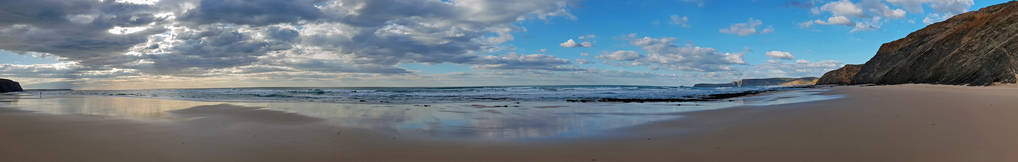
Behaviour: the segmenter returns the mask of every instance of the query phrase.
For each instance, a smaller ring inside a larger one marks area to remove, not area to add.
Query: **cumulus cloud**
[[[795,58],[791,53],[783,51],[769,51],[765,53],[766,56],[771,58],[774,59],[781,59],[790,60],[794,60]]]
[[[719,32],[727,34],[732,34],[740,36],[747,36],[760,33],[763,34],[773,32],[773,27],[768,27],[759,31],[758,32],[758,28],[764,23],[762,21],[757,19],[749,18],[748,22],[743,23],[739,23],[733,24],[727,28],[720,29]]]
[[[161,22],[162,18],[154,16],[157,9],[151,6],[105,1],[83,0],[42,0],[38,1],[0,1],[0,10],[4,11],[0,16],[0,49],[21,53],[45,53],[97,68],[108,68],[107,65],[119,64],[134,60],[120,55],[133,46],[146,41],[147,35],[164,31],[159,27],[146,27],[151,24]],[[140,27],[141,30],[120,34],[112,33],[108,30],[118,27]]]
[[[811,10],[816,16],[825,13],[831,14],[826,20],[822,19],[813,20],[800,23],[800,28],[811,28],[814,24],[847,26],[852,28],[851,32],[879,29],[882,23],[894,19],[904,18],[910,13],[924,13],[923,9],[925,5],[933,8],[935,12],[927,13],[923,21],[925,23],[932,23],[941,21],[953,16],[967,11],[974,4],[972,0],[862,0],[858,2],[854,2],[850,0],[839,0],[826,3]],[[903,8],[895,8],[892,6],[899,6]]]
[[[835,16],[856,16],[856,17],[864,15],[863,10],[859,5],[857,5],[849,0],[842,0],[830,2],[821,6],[819,10],[829,12]]]
[[[473,65],[487,69],[525,69],[558,71],[577,70],[569,67],[570,61],[547,55],[521,55],[491,56],[493,52],[508,49],[501,45],[514,39],[512,32],[525,32],[516,22],[534,20],[547,21],[554,18],[575,19],[568,11],[568,0],[540,0],[523,3],[487,0],[455,1],[409,0],[190,0],[135,1],[57,0],[38,0],[34,1],[4,1],[0,3],[0,49],[18,53],[42,53],[75,65],[70,72],[77,77],[99,76],[86,74],[177,76],[195,77],[216,74],[249,74],[275,71],[284,72],[396,74],[412,73],[396,65],[404,63],[448,63]],[[590,47],[593,43],[584,41],[573,45],[577,47]],[[584,39],[596,37],[587,34]]]
[[[647,53],[645,55],[641,55],[634,51],[617,51],[607,54],[598,56],[598,58],[608,60],[615,61],[633,66],[646,66],[652,69],[663,69],[698,72],[705,72],[728,71],[733,70],[732,65],[738,65],[745,64],[743,57],[745,52],[733,53],[725,53],[712,48],[696,46],[691,44],[681,45],[676,44],[677,39],[673,38],[661,38],[641,37],[643,38],[629,37],[630,44],[640,48]]]
[[[893,9],[891,8],[880,0],[863,0],[860,4],[862,7],[867,9],[869,13],[871,13],[875,15],[893,19],[906,17],[907,11],[900,9]]]
[[[559,44],[559,46],[566,48],[587,47],[592,47],[592,43],[590,42],[584,42],[578,43],[572,39],[568,39],[568,40],[564,42]]]
[[[817,23],[820,24],[842,25],[852,25],[853,23],[851,20],[844,16],[836,16],[828,18],[826,22],[818,20]]]
[[[893,4],[898,4],[903,6],[907,9],[913,12],[924,12],[923,9],[922,4],[927,4],[930,8],[934,9],[935,12],[927,14],[923,21],[925,23],[930,24],[942,21],[955,15],[967,12],[969,8],[974,5],[974,0],[889,0],[887,1]]]

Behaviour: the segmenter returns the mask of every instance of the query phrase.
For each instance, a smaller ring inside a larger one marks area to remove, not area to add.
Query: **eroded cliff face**
[[[852,65],[850,64],[843,67],[826,73],[817,81],[816,85],[827,85],[831,84],[842,85],[846,85],[851,84],[854,77],[861,69],[862,65]]]
[[[874,57],[861,67],[859,71],[851,80],[851,84],[888,84],[921,83],[965,85],[990,85],[996,83],[1015,83],[1018,66],[1018,19],[1018,2],[1008,2],[957,15],[943,22],[932,24],[901,39],[883,44]]]

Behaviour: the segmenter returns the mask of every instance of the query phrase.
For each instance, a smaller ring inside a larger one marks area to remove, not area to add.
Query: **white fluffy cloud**
[[[974,4],[972,0],[863,0],[855,2],[851,0],[838,0],[826,3],[813,9],[812,12],[816,15],[820,15],[827,12],[830,16],[826,20],[820,19],[807,21],[800,23],[800,27],[805,28],[810,28],[815,24],[849,26],[853,32],[879,29],[883,22],[895,19],[905,18],[910,13],[924,13],[923,9],[925,5],[933,8],[935,12],[927,13],[923,21],[925,23],[932,23],[942,21],[953,16],[967,11]]]
[[[796,58],[789,52],[781,51],[780,51],[769,51],[765,53],[766,56],[771,58],[774,59],[779,59],[792,60]]]
[[[843,16],[832,16],[827,19],[827,21],[819,20],[817,20],[813,21],[817,24],[832,25],[842,25],[851,26],[855,24],[847,17]]]
[[[583,42],[578,43],[573,39],[568,39],[568,40],[564,42],[559,44],[559,46],[566,48],[586,47],[591,47],[594,45],[590,42],[585,41]],[[586,37],[582,36],[581,35],[581,39]]]
[[[720,29],[719,32],[727,34],[734,34],[740,36],[747,36],[760,33],[764,34],[773,32],[773,27],[769,27],[762,29],[758,29],[763,23],[762,21],[757,19],[749,18],[748,22],[732,24],[727,28]]]
[[[839,0],[841,1],[836,1],[825,4],[820,7],[821,11],[829,12],[833,15],[838,16],[854,16],[856,17],[865,15],[862,8],[854,3],[848,0]]]
[[[696,46],[691,44],[681,45],[676,44],[677,39],[673,38],[656,38],[646,37],[638,38],[634,36],[629,36],[630,44],[640,48],[647,54],[641,55],[634,51],[617,51],[607,54],[598,56],[598,58],[607,60],[620,62],[632,66],[645,66],[654,69],[662,69],[686,71],[701,72],[729,71],[734,69],[731,66],[745,64],[743,52],[735,53],[725,53],[712,48]]]

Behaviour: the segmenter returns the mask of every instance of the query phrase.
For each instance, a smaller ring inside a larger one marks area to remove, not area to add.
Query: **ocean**
[[[314,87],[268,87],[234,88],[165,89],[127,90],[82,90],[29,92],[49,96],[87,95],[162,98],[201,101],[232,101],[255,102],[314,102],[337,103],[390,103],[407,104],[452,103],[501,101],[519,101],[523,102],[548,101],[585,100],[595,101],[608,98],[617,99],[683,99],[694,100],[711,95],[790,89],[795,89],[788,87],[750,87],[728,88],[702,88],[678,86],[640,86],[618,85],[569,85],[567,86],[488,86],[466,87],[352,87],[336,88]]]
[[[289,113],[322,119],[326,123],[340,127],[359,128],[383,132],[403,138],[501,140],[537,140],[597,136],[625,136],[625,131],[609,131],[657,121],[681,119],[684,112],[711,110],[737,106],[783,104],[831,99],[839,96],[823,95],[824,88],[775,87],[707,88],[669,86],[586,85],[582,86],[491,86],[469,87],[358,87],[330,88],[322,87],[174,89],[27,91],[16,97],[0,99],[0,106],[44,113],[101,116],[145,121],[176,120],[196,120],[190,117],[183,117],[174,112],[203,106],[228,104]]]

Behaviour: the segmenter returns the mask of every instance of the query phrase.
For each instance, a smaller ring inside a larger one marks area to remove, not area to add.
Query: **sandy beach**
[[[405,138],[397,134],[328,125],[317,118],[291,113],[225,104],[207,105],[168,111],[187,120],[143,121],[94,115],[56,115],[3,108],[0,112],[0,161],[925,161],[1018,161],[1018,124],[1018,87],[974,87],[927,85],[862,86],[833,87],[827,94],[845,96],[839,99],[765,106],[751,106],[683,113],[684,118],[663,121],[616,129],[618,135],[612,136],[530,141],[425,140]]]

